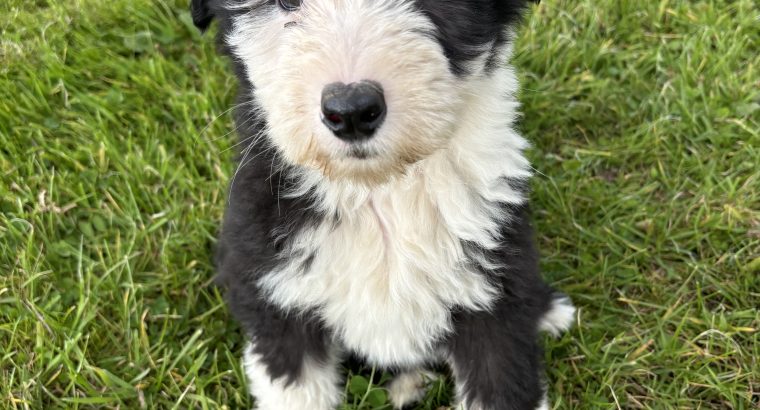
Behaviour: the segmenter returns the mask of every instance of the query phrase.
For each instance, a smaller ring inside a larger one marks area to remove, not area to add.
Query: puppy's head
[[[225,47],[242,70],[251,99],[265,117],[268,136],[288,162],[319,170],[330,179],[346,179],[365,184],[377,184],[404,173],[409,167],[445,147],[456,131],[468,101],[473,98],[468,82],[492,75],[508,46],[509,28],[518,18],[529,0],[192,0],[192,13],[196,25],[205,30],[215,16],[221,20],[220,36]]]

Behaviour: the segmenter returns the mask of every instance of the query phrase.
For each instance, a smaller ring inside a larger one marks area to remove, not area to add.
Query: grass
[[[0,409],[109,408],[250,408],[239,360],[243,340],[214,285],[210,252],[223,210],[226,184],[233,170],[230,107],[236,87],[223,59],[216,57],[211,37],[196,34],[182,0],[3,0],[0,11]],[[580,309],[580,325],[559,340],[546,340],[552,406],[557,409],[751,409],[760,407],[760,79],[760,11],[753,0],[573,0],[543,1],[522,29],[515,62],[524,81],[522,130],[535,143],[531,155],[539,174],[534,180],[534,206],[546,278],[571,295]],[[349,379],[345,409],[388,409],[382,389],[368,385],[367,374]],[[420,409],[439,409],[450,396],[450,381],[438,380]]]

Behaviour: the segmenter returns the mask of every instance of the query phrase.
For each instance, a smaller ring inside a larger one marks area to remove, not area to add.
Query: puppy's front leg
[[[334,410],[340,402],[341,398],[339,363],[339,359],[336,354],[330,353],[324,358],[318,358],[304,353],[300,368],[288,370],[284,375],[273,374],[273,368],[280,359],[275,357],[267,357],[261,350],[256,348],[255,342],[251,342],[246,348],[244,356],[244,365],[249,381],[249,389],[255,400],[254,408],[260,410]]]
[[[535,319],[530,318],[518,304],[504,304],[496,307],[495,312],[474,312],[459,314],[457,328],[449,346],[449,359],[455,379],[460,404],[457,410],[541,410],[546,409],[542,364],[542,351],[539,345]]]
[[[246,346],[244,354],[244,365],[248,377],[250,393],[254,396],[254,408],[261,410],[334,410],[341,401],[340,368],[341,353],[317,317],[307,312],[286,312],[270,304],[253,290],[241,285],[230,287],[228,294],[232,308],[249,337],[250,343]]]

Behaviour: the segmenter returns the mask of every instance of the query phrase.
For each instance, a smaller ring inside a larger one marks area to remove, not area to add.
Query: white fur
[[[273,9],[239,17],[234,21],[234,28],[227,40],[237,56],[245,63],[249,79],[256,85],[255,96],[268,121],[268,135],[288,161],[318,170],[324,177],[376,182],[402,173],[407,165],[417,162],[446,144],[461,104],[459,81],[452,73],[440,45],[428,32],[433,32],[434,27],[427,17],[413,9],[412,2],[391,0],[333,0],[329,1],[306,1],[300,10],[289,14]],[[337,82],[351,83],[369,79],[382,85],[388,109],[386,120],[373,138],[361,145],[371,154],[369,158],[357,159],[351,156],[350,144],[336,138],[321,122],[321,94],[326,85]],[[290,22],[298,23],[284,28]]]
[[[553,299],[551,309],[545,314],[540,323],[540,329],[549,333],[556,337],[571,327],[575,319],[575,314],[576,310],[569,298],[565,297]]]
[[[420,401],[424,396],[427,388],[432,380],[436,378],[435,374],[431,372],[422,370],[418,370],[400,374],[394,378],[388,388],[389,398],[395,409],[400,409],[406,406]]]
[[[537,410],[550,410],[550,407],[548,401],[548,397],[544,396],[544,397]]]
[[[259,355],[254,353],[253,346],[249,345],[245,350],[244,357],[244,365],[249,382],[250,393],[255,397],[255,408],[261,410],[334,410],[342,398],[340,384],[341,378],[338,370],[339,362],[337,357],[333,357],[329,363],[318,363],[309,358],[303,365],[301,375],[296,382],[288,385],[286,379],[282,378],[273,380],[269,374]]]

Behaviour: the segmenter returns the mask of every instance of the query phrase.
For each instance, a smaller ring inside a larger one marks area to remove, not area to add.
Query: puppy
[[[230,59],[241,84],[235,118],[242,151],[230,188],[229,202],[219,241],[218,270],[231,310],[251,341],[244,351],[244,363],[257,408],[264,410],[331,410],[342,401],[341,361],[348,355],[356,355],[371,365],[396,371],[399,377],[388,387],[394,406],[400,408],[422,398],[425,369],[438,362],[447,362],[456,380],[457,407],[468,410],[547,409],[538,332],[560,333],[571,325],[575,310],[567,297],[553,290],[540,278],[527,201],[531,167],[523,152],[529,145],[516,129],[518,81],[507,61],[511,53],[515,26],[528,5],[528,0],[192,0],[192,16],[199,29],[206,29],[215,17],[219,22],[219,47]]]

